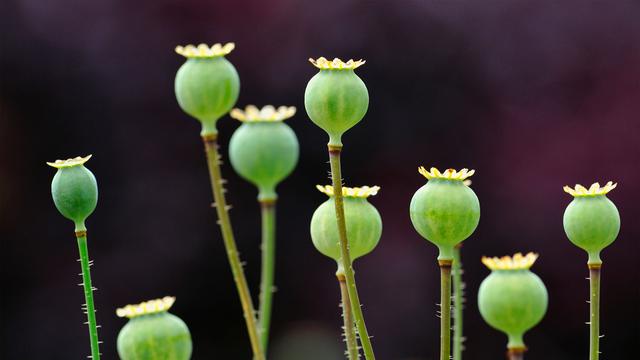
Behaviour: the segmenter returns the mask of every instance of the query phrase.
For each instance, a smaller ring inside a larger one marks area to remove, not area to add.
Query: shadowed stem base
[[[461,252],[462,242],[454,248],[454,260],[452,265],[453,287],[454,309],[453,320],[454,318],[453,341],[453,360],[462,360],[463,340],[463,319],[464,285],[462,281],[462,274],[463,274],[461,258]]]
[[[520,348],[512,348],[514,349],[509,349],[507,352],[507,359],[510,360],[523,360],[526,349]]]
[[[438,260],[441,274],[441,323],[440,329],[441,333],[440,350],[440,360],[450,360],[451,334],[451,274],[452,260]]]
[[[228,212],[229,208],[226,204],[224,193],[223,181],[220,169],[220,155],[218,151],[217,139],[217,135],[207,135],[202,137],[204,144],[211,184],[213,194],[220,227],[228,258],[236,286],[238,291],[255,360],[264,360],[265,356],[262,350],[258,334],[258,330],[254,307],[251,297],[234,237]]]
[[[345,340],[347,349],[348,360],[355,360],[359,359],[359,353],[356,334],[355,325],[352,312],[352,304],[349,296],[345,276],[339,273],[337,276],[339,282],[341,293],[341,305],[343,313],[344,331]]]
[[[260,200],[262,223],[262,255],[259,316],[258,320],[260,328],[260,334],[262,349],[266,353],[268,348],[270,324],[271,320],[274,288],[275,258],[275,254],[276,204],[276,200]]]
[[[82,273],[83,285],[85,300],[85,305],[83,308],[87,316],[87,322],[89,329],[91,352],[91,359],[96,360],[100,360],[99,342],[93,295],[94,288],[92,285],[90,270],[91,263],[89,260],[86,231],[76,231],[76,236],[79,250]]]
[[[342,182],[340,158],[342,146],[330,145],[328,146],[330,161],[331,173],[337,223],[341,253],[341,260],[345,277],[348,293],[352,303],[352,310],[365,357],[368,360],[374,360],[375,358],[371,342],[365,322],[357,289],[349,251],[349,246],[346,231],[346,226],[342,190]]]
[[[599,360],[600,321],[599,317],[600,309],[600,288],[601,264],[589,264],[590,296],[590,353],[589,360]]]

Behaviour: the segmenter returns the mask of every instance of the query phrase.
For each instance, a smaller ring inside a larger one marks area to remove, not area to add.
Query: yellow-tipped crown
[[[243,110],[235,107],[230,113],[231,117],[243,122],[276,122],[285,120],[295,115],[296,111],[296,107],[292,106],[281,106],[276,108],[272,105],[267,105],[260,109],[254,105],[249,105]]]
[[[322,70],[352,70],[364,65],[366,61],[361,59],[356,61],[351,59],[344,63],[340,58],[335,58],[331,61],[323,57],[317,59],[309,58],[309,61],[316,67]]]
[[[470,185],[470,180],[467,184],[466,180],[470,177],[475,174],[475,170],[468,170],[466,167],[458,171],[450,168],[441,173],[436,167],[431,167],[428,172],[425,167],[421,166],[418,170],[420,174],[429,180],[434,179],[439,179],[456,180],[463,181],[466,185]]]
[[[523,256],[522,253],[517,253],[512,257],[508,256],[500,257],[482,257],[482,263],[486,266],[491,270],[525,270],[530,268],[534,264],[538,257],[538,254],[531,252]]]
[[[92,156],[93,155],[89,155],[85,157],[80,157],[70,158],[65,160],[61,160],[59,159],[54,162],[47,162],[47,165],[58,169],[72,167],[82,165],[88,161]]]
[[[161,299],[156,299],[144,302],[138,304],[128,305],[122,308],[118,308],[116,311],[117,316],[120,317],[132,318],[140,316],[164,312],[168,311],[175,302],[175,297],[167,296]]]
[[[217,43],[210,46],[206,44],[202,43],[196,46],[191,44],[184,46],[178,46],[175,48],[175,52],[187,58],[212,58],[217,57],[224,56],[230,53],[235,47],[235,43],[231,42],[222,45],[221,43]]]
[[[563,190],[574,197],[583,197],[590,196],[605,195],[612,190],[616,188],[617,184],[610,181],[604,186],[602,188],[598,182],[592,184],[588,189],[580,184],[576,184],[574,189],[568,186],[564,186]]]
[[[352,187],[354,188],[346,187],[342,187],[342,193],[343,197],[362,198],[366,198],[376,195],[380,189],[379,185],[370,187],[368,186],[364,186],[362,187]],[[329,196],[334,196],[334,190],[333,186],[329,185],[321,186],[323,185],[316,185],[316,188],[321,192]]]

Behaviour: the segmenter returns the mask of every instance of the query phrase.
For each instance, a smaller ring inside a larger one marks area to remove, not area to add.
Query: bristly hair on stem
[[[357,341],[357,337],[354,319],[353,320],[352,304],[349,296],[345,278],[342,274],[337,276],[339,282],[341,293],[341,305],[343,316],[343,329],[344,339],[347,349],[346,353],[349,360],[356,360],[360,359],[360,355]]]
[[[265,355],[262,348],[258,334],[258,329],[255,310],[234,237],[227,206],[224,194],[223,180],[221,175],[220,166],[220,155],[218,149],[217,136],[213,135],[208,135],[203,137],[212,190],[222,235],[230,265],[239,295],[249,336],[254,357],[255,360],[265,360]]]
[[[590,351],[589,360],[599,360],[600,320],[600,290],[601,264],[589,264],[589,269],[590,277],[589,275],[590,289],[590,319],[589,323],[590,329]]]
[[[259,314],[258,321],[260,328],[260,335],[263,352],[266,354],[268,346],[273,302],[273,296],[275,289],[274,284],[275,262],[276,212],[276,200],[260,201],[262,222],[262,264],[259,305]]]
[[[452,265],[453,287],[453,297],[454,309],[453,318],[454,322],[453,337],[453,360],[462,360],[462,353],[464,349],[463,322],[464,294],[465,283],[462,281],[463,269],[461,259],[461,252],[462,242],[454,248],[454,260]]]
[[[340,158],[342,146],[329,145],[329,152],[332,182],[334,193],[336,215],[340,246],[341,250],[341,260],[348,292],[352,305],[352,310],[354,314],[354,318],[366,360],[374,360],[375,356],[366,325],[355,281],[354,273],[349,252],[349,245],[346,232],[346,225],[344,211],[344,206],[342,192],[342,180]]]
[[[441,275],[441,308],[440,329],[441,333],[440,340],[440,360],[450,360],[451,336],[451,272],[452,260],[439,260],[439,263]]]
[[[98,334],[93,295],[93,291],[98,289],[93,287],[91,279],[90,268],[92,263],[89,259],[86,231],[77,231],[76,234],[80,257],[79,261],[81,264],[82,273],[81,274],[83,282],[79,285],[83,287],[84,290],[85,302],[83,309],[87,316],[87,323],[89,330],[91,350],[91,354],[90,358],[94,360],[100,360],[100,355],[99,346],[100,342],[98,338]]]

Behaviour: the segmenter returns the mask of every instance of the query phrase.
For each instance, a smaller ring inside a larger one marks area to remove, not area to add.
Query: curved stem
[[[341,166],[340,162],[341,146],[329,145],[329,151],[332,181],[334,192],[335,206],[337,223],[341,252],[341,260],[344,270],[345,278],[349,296],[352,302],[352,308],[356,325],[365,356],[366,360],[374,360],[375,358],[371,342],[365,322],[357,289],[349,251],[349,246],[346,231],[346,226],[342,190]]]
[[[510,360],[522,360],[524,359],[524,355],[525,349],[521,348],[516,348],[512,349],[509,349],[507,353],[507,359]]]
[[[344,331],[345,340],[347,347],[348,360],[356,360],[360,358],[357,341],[355,325],[352,312],[352,304],[349,296],[345,278],[344,275],[338,275],[338,279],[340,287],[342,301],[341,305],[343,313]]]
[[[275,200],[268,201],[264,200],[260,201],[262,222],[262,261],[259,315],[258,319],[260,327],[260,333],[262,349],[266,354],[269,340],[269,333],[272,311],[272,307],[274,288],[275,256],[275,240],[276,236],[275,231],[275,223],[276,209]]]
[[[590,353],[589,360],[599,360],[599,342],[600,336],[599,331],[600,323],[599,319],[600,305],[600,286],[601,264],[590,264],[589,266],[590,278],[589,276],[590,282]]]
[[[265,356],[261,348],[256,322],[254,306],[251,297],[234,237],[227,206],[224,194],[223,181],[220,169],[220,156],[218,150],[217,139],[216,135],[211,135],[207,136],[203,136],[207,161],[213,194],[220,227],[228,258],[233,275],[239,295],[250,340],[253,353],[256,360],[264,360]]]
[[[462,360],[463,343],[464,339],[463,334],[463,314],[464,292],[464,285],[462,281],[462,274],[463,274],[461,258],[461,244],[460,244],[454,248],[454,260],[452,265],[453,285],[454,311],[453,320],[454,318],[453,343],[453,360]]]
[[[95,310],[93,295],[94,288],[93,288],[91,279],[90,270],[91,263],[89,260],[86,231],[76,231],[76,236],[79,250],[81,267],[82,271],[83,286],[85,298],[85,305],[83,309],[87,315],[87,323],[89,328],[89,332],[91,349],[91,359],[96,360],[100,359],[99,343]]]
[[[440,360],[450,360],[450,351],[451,341],[450,337],[451,327],[451,268],[452,262],[449,260],[440,260],[439,262],[441,273],[441,324],[440,329],[441,333],[440,352]]]

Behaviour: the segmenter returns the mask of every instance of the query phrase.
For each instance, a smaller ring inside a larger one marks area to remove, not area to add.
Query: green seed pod
[[[536,262],[538,254],[530,253],[523,257],[521,253],[517,253],[512,258],[508,256],[501,258],[491,258],[483,257],[482,261],[492,272],[481,284],[478,294],[478,304],[481,315],[490,326],[507,334],[509,342],[507,347],[511,350],[522,350],[526,349],[523,339],[523,335],[542,320],[546,312],[548,303],[548,295],[546,287],[540,278],[528,269]]]
[[[234,170],[242,177],[255,185],[259,190],[258,200],[263,201],[271,201],[277,198],[275,187],[290,174],[296,166],[299,155],[299,146],[297,138],[292,129],[282,121],[295,114],[296,108],[282,106],[277,109],[269,105],[264,107],[260,110],[254,106],[250,105],[243,111],[239,109],[233,109],[230,116],[244,122],[232,135],[229,145],[229,157]]]
[[[239,76],[235,68],[224,56],[230,53],[235,47],[235,43],[228,43],[223,46],[217,43],[210,47],[202,43],[196,47],[192,45],[176,47],[176,52],[188,59],[181,67],[176,74],[175,83],[175,91],[178,103],[185,112],[198,120],[202,123],[201,136],[209,136],[217,134],[216,124],[217,120],[231,110],[238,98],[240,86]]]
[[[52,181],[51,188],[52,196],[56,207],[63,216],[73,221],[76,226],[76,231],[86,231],[84,222],[93,212],[97,206],[98,192],[96,179],[91,171],[87,169],[84,165],[91,157],[91,155],[84,157],[80,157],[64,160],[57,160],[54,162],[48,162],[47,164],[57,169],[57,171]]]
[[[380,188],[376,186],[370,187],[353,188],[343,187],[344,210],[347,236],[349,244],[350,256],[352,261],[369,253],[376,247],[380,239],[382,230],[382,221],[379,213],[375,207],[367,201],[368,196],[376,195]],[[342,266],[341,253],[335,208],[334,191],[332,186],[323,186],[317,185],[318,190],[328,195],[329,199],[320,205],[313,214],[310,227],[312,241],[317,250],[326,256],[335,260],[338,264],[339,273]]]
[[[575,189],[565,186],[564,191],[572,195],[574,199],[567,207],[564,213],[563,223],[565,231],[570,241],[587,252],[589,257],[588,264],[601,264],[600,253],[603,249],[611,244],[616,239],[620,229],[620,215],[614,203],[607,198],[606,194],[618,185],[609,181],[602,189],[599,183],[595,183],[588,189],[578,184]]]
[[[117,341],[117,349],[121,360],[187,360],[191,358],[192,348],[192,342],[189,330],[185,323],[179,318],[167,312],[175,301],[175,297],[166,297],[162,299],[153,300],[134,305],[129,305],[117,310],[118,317],[126,317],[130,319],[120,332]]]
[[[475,170],[462,169],[458,172],[452,169],[447,169],[444,173],[440,173],[435,167],[428,171],[423,167],[419,167],[419,172],[428,179],[428,182],[415,193],[410,204],[410,216],[413,226],[419,234],[440,248],[438,260],[453,260],[455,246],[470,236],[474,231],[479,223],[480,211],[479,201],[475,193],[467,184],[465,180],[474,174]]]
[[[366,62],[362,60],[356,61],[350,60],[345,63],[336,58],[332,62],[322,57],[316,60],[309,58],[310,62],[321,70],[308,82],[305,92],[305,107],[308,115],[315,124],[327,132],[330,138],[329,145],[338,147],[342,146],[341,138],[344,133],[362,120],[368,109],[369,99],[368,91],[363,81],[355,74],[354,70]]]

